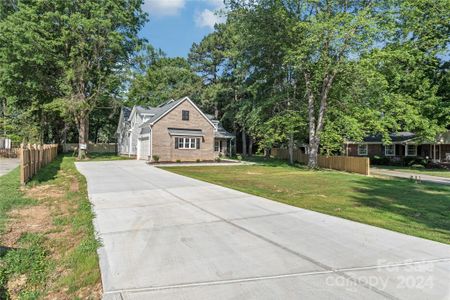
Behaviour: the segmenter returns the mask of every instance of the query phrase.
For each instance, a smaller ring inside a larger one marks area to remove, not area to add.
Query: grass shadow
[[[65,156],[60,154],[51,162],[47,165],[40,169],[33,177],[30,181],[32,185],[47,182],[55,179],[56,178],[58,173],[61,169],[61,165]]]
[[[362,177],[355,179],[357,187],[353,199],[360,204],[374,210],[381,219],[379,221],[382,227],[383,221],[390,222],[390,227],[402,232],[414,232],[414,235],[433,239],[450,243],[450,189],[443,185],[428,183],[414,183],[408,180]]]
[[[294,165],[290,165],[287,160],[285,160],[269,157],[271,158],[267,158],[263,156],[259,155],[255,155],[247,157],[246,157],[242,159],[242,161],[256,163],[260,165],[272,167],[294,167],[304,169],[308,168],[307,167],[306,165],[295,162]]]

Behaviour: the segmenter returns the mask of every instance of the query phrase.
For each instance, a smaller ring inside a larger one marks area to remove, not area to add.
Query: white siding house
[[[118,151],[120,155],[137,156],[141,153],[144,153],[139,150],[138,146],[145,147],[145,137],[140,138],[141,130],[140,126],[149,119],[152,115],[150,107],[135,106],[131,109],[126,107],[123,107],[121,112],[117,132],[116,130],[118,145]],[[140,141],[144,143],[143,145],[139,145]]]

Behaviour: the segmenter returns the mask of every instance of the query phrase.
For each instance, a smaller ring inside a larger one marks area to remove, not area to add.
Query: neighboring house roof
[[[450,130],[448,130],[448,131],[440,135],[439,135],[437,139],[438,143],[446,144],[450,144]]]
[[[410,140],[416,137],[417,136],[413,133],[409,132],[396,132],[398,133],[393,133],[389,134],[389,136],[392,142],[405,142]],[[365,142],[377,142],[382,143],[383,141],[383,136],[379,134],[378,135],[374,135],[365,137],[363,140]]]
[[[401,132],[393,133],[389,134],[391,142],[395,143],[410,142],[414,142],[418,143],[419,142],[425,144],[429,143],[446,144],[450,144],[450,130],[438,135],[435,140],[424,140],[419,138],[415,133],[409,132]],[[373,136],[368,136],[363,139],[362,143],[383,143],[383,139],[382,135],[371,135]],[[353,141],[347,141],[347,143],[358,143]]]

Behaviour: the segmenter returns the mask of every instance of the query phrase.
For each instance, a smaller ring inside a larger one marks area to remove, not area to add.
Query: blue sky
[[[147,39],[156,48],[160,48],[170,57],[181,56],[186,58],[193,42],[199,42],[206,35],[212,31],[215,23],[223,22],[223,18],[214,13],[223,8],[223,4],[222,0],[145,0],[144,9],[149,15],[149,21],[142,30],[140,34]]]

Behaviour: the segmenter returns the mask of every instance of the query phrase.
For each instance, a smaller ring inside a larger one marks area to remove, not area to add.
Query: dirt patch
[[[248,175],[263,175],[263,173],[255,172],[251,172],[249,171],[245,173]]]
[[[25,190],[25,194],[27,197],[39,200],[60,198],[64,196],[65,192],[59,188],[53,185],[40,185]]]
[[[6,287],[6,288],[11,296],[11,298],[12,300],[19,299],[19,298],[14,296],[14,295],[18,295],[19,293],[26,284],[27,280],[27,279],[26,275],[21,275],[16,278],[8,281]]]
[[[74,179],[71,182],[70,186],[69,188],[70,192],[78,192],[79,190],[79,184],[78,180]]]
[[[8,224],[7,229],[3,235],[2,240],[2,244],[7,247],[13,247],[21,236],[25,233],[43,233],[48,231],[52,229],[52,222],[51,213],[48,207],[44,205],[39,205],[18,209],[12,210],[9,214],[10,220]]]

